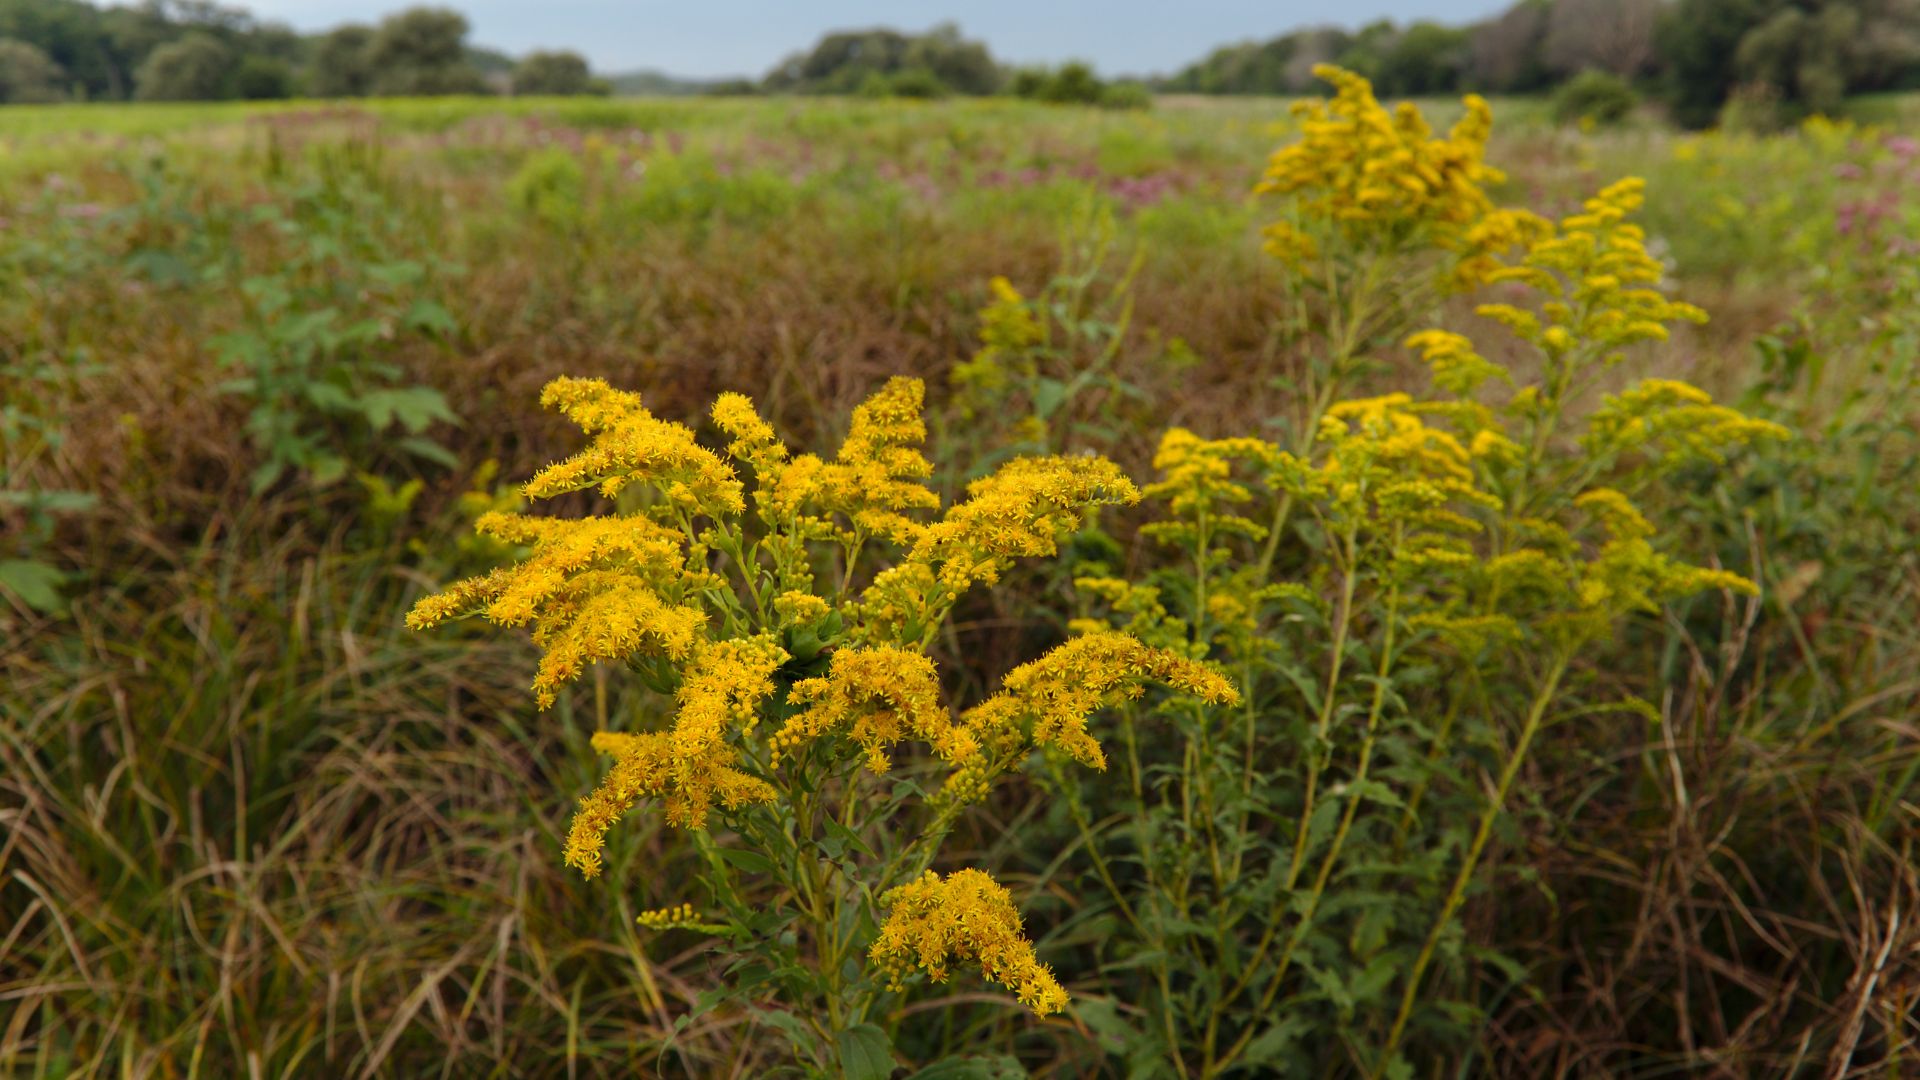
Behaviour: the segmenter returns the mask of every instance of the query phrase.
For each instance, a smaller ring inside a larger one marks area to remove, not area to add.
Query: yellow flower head
[[[795,683],[789,700],[804,707],[788,719],[771,743],[776,761],[804,745],[832,733],[844,733],[864,750],[868,769],[879,774],[889,767],[887,750],[910,734],[930,744],[943,759],[956,764],[972,757],[979,749],[972,735],[954,724],[945,706],[940,703],[938,679],[932,661],[921,653],[893,647],[843,648],[833,654],[828,675]]]
[[[417,602],[407,619],[410,629],[424,629],[451,620],[480,615],[506,626],[532,625],[535,641],[545,650],[533,688],[542,707],[551,705],[560,686],[580,675],[589,662],[624,659],[641,654],[676,659],[688,656],[706,620],[700,608],[673,599],[704,576],[685,567],[682,534],[638,515],[568,520],[489,512],[475,524],[481,534],[532,550],[519,564],[460,582]]]
[[[1235,704],[1240,697],[1230,682],[1211,668],[1170,651],[1149,647],[1127,634],[1110,630],[1098,630],[1072,639],[1008,673],[999,692],[966,713],[961,722],[989,752],[965,764],[949,782],[951,796],[968,802],[983,796],[994,769],[1004,766],[1011,753],[1027,746],[1054,747],[1086,766],[1105,769],[1105,754],[1086,726],[1095,712],[1141,695],[1145,682],[1158,682],[1211,704]]]
[[[926,528],[903,562],[878,574],[853,608],[862,624],[860,634],[877,642],[899,642],[920,635],[972,585],[995,582],[1014,558],[1056,555],[1060,537],[1079,528],[1090,511],[1101,505],[1132,505],[1140,494],[1116,464],[1103,458],[1054,456],[1014,459],[992,474],[969,485],[969,498],[949,508],[942,520]]]
[[[597,485],[609,497],[638,480],[657,487],[670,503],[690,513],[723,516],[739,513],[744,506],[741,485],[731,469],[713,453],[695,443],[693,432],[683,425],[657,419],[642,406],[639,394],[611,388],[604,380],[563,377],[551,381],[541,394],[541,404],[560,410],[592,437],[588,449],[539,471],[523,488],[529,498],[549,497]]]
[[[1024,937],[1021,919],[1008,891],[982,870],[962,869],[944,878],[930,870],[919,879],[886,892],[880,902],[890,910],[869,952],[870,960],[899,987],[913,968],[924,970],[934,982],[944,982],[954,962],[977,964],[984,977],[1007,987],[1038,1016],[1046,1016],[1064,1009],[1068,996],[1048,967],[1037,960],[1032,944]]]
[[[1524,254],[1517,263],[1489,271],[1487,281],[1521,283],[1542,297],[1538,314],[1509,304],[1484,304],[1478,312],[1503,324],[1518,337],[1558,359],[1576,351],[1591,360],[1607,363],[1619,361],[1622,349],[1639,342],[1668,340],[1668,323],[1705,321],[1706,314],[1692,305],[1669,299],[1656,288],[1665,274],[1661,265],[1647,250],[1645,231],[1627,221],[1644,203],[1644,181],[1630,177],[1611,185],[1584,203],[1582,210],[1526,238]]]
[[[1329,239],[1362,251],[1407,251],[1428,247],[1453,254],[1457,262],[1456,284],[1471,285],[1485,268],[1488,254],[1509,248],[1530,229],[1531,214],[1496,210],[1485,190],[1503,181],[1504,174],[1484,162],[1492,124],[1491,108],[1475,94],[1464,98],[1465,113],[1445,138],[1437,138],[1415,107],[1404,103],[1391,113],[1378,102],[1366,77],[1324,63],[1313,72],[1335,87],[1330,101],[1304,101],[1294,106],[1302,138],[1274,153],[1255,192],[1284,199],[1287,215],[1266,229],[1268,251],[1302,273],[1313,275]]]

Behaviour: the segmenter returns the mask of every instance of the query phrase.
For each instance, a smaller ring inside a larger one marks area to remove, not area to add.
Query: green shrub
[[[1610,73],[1588,69],[1556,89],[1552,99],[1552,114],[1555,122],[1564,125],[1576,124],[1600,126],[1612,126],[1624,121],[1636,107],[1638,98],[1626,81]]]
[[[1107,85],[1101,93],[1100,104],[1106,108],[1127,110],[1150,109],[1154,101],[1151,92],[1144,84],[1136,82],[1119,82]]]

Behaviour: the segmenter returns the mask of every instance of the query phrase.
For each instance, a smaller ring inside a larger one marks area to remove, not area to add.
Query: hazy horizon
[[[829,31],[885,26],[917,32],[951,20],[969,37],[985,41],[997,59],[1014,64],[1087,60],[1108,76],[1167,74],[1220,46],[1250,39],[1266,39],[1306,25],[1358,26],[1382,18],[1467,22],[1503,10],[1512,0],[1360,0],[1331,18],[1325,5],[1288,0],[1260,4],[1251,0],[1191,0],[1172,15],[1167,4],[1135,0],[1059,0],[1044,6],[1000,0],[978,0],[964,7],[924,0],[826,0],[804,5],[770,2],[722,2],[693,6],[642,0],[558,0],[537,6],[501,0],[450,2],[472,22],[472,43],[518,54],[534,49],[571,49],[584,55],[597,72],[614,73],[651,69],[686,78],[756,77]],[[372,23],[412,0],[242,0],[259,18],[284,22],[305,33],[349,22]]]

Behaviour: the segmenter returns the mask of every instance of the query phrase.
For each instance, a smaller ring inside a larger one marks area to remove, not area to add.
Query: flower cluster
[[[1157,682],[1209,704],[1230,704],[1240,700],[1231,684],[1211,668],[1164,649],[1149,647],[1127,633],[1097,629],[1071,639],[1041,657],[1015,668],[1004,678],[1001,690],[962,716],[964,732],[984,751],[964,760],[948,782],[948,794],[962,802],[982,798],[993,777],[1012,759],[1034,746],[1057,749],[1085,766],[1105,770],[1106,755],[1087,729],[1087,720],[1101,709],[1141,696],[1146,682]]]
[[[794,683],[789,700],[803,708],[788,718],[771,743],[775,760],[830,733],[843,733],[862,749],[868,769],[879,774],[889,768],[888,748],[911,735],[929,744],[941,758],[956,765],[975,756],[978,746],[969,734],[956,726],[941,699],[934,663],[920,652],[883,646],[869,648],[847,647],[834,652],[827,675]]]
[[[944,701],[927,644],[966,589],[996,580],[1015,559],[1048,555],[1099,506],[1136,502],[1140,495],[1115,464],[1097,457],[1020,457],[970,485],[966,499],[944,510],[927,484],[921,383],[896,378],[854,410],[847,437],[833,459],[792,453],[744,395],[720,396],[710,418],[727,440],[723,456],[698,444],[691,429],[652,417],[636,395],[595,380],[561,379],[542,395],[592,437],[586,450],[539,472],[524,490],[532,498],[591,488],[629,503],[622,513],[572,519],[488,512],[477,527],[524,557],[419,601],[408,621],[418,628],[472,615],[531,629],[543,652],[533,690],[543,708],[591,662],[622,662],[674,701],[671,717],[651,730],[596,733],[592,746],[612,761],[601,785],[581,800],[565,842],[564,861],[589,877],[601,872],[609,828],[644,799],[658,799],[669,825],[698,831],[718,812],[745,835],[754,808],[785,801],[799,824],[810,825],[810,798],[830,778],[854,792],[858,764],[883,773],[901,742],[919,740],[950,770],[948,809],[983,796],[989,783],[1039,746],[1101,768],[1106,758],[1085,725],[1094,710],[1138,694],[1150,679],[1215,703],[1234,699],[1233,687],[1207,667],[1113,631],[1078,638],[1009,674],[1000,692],[957,719]],[[1006,892],[978,871],[960,871],[943,883],[935,876],[890,893],[895,912],[873,956],[897,975],[903,948],[943,975],[947,957],[971,958],[1042,1014],[1060,1009],[1066,995],[1034,958]],[[689,905],[643,914],[643,926],[698,928]],[[843,560],[839,589],[823,594],[814,578],[834,554]],[[882,564],[861,590],[855,560],[864,555]]]
[[[1521,262],[1489,272],[1489,282],[1521,282],[1544,297],[1537,312],[1506,304],[1484,304],[1478,313],[1501,322],[1518,337],[1554,358],[1581,347],[1606,364],[1618,363],[1623,348],[1639,342],[1668,340],[1670,322],[1706,322],[1706,313],[1693,305],[1670,299],[1653,287],[1662,280],[1663,269],[1647,250],[1644,230],[1626,220],[1644,202],[1644,181],[1632,177],[1614,183],[1586,201],[1581,212],[1564,218],[1532,239]]]
[[[1537,227],[1533,214],[1496,208],[1486,190],[1504,181],[1504,174],[1484,162],[1493,117],[1486,101],[1474,94],[1464,98],[1465,114],[1444,138],[1437,138],[1415,105],[1403,103],[1390,112],[1379,103],[1367,78],[1323,63],[1313,73],[1336,88],[1331,101],[1305,100],[1293,106],[1302,138],[1273,153],[1256,193],[1284,198],[1288,215],[1265,228],[1267,249],[1307,277],[1319,276],[1318,261],[1334,255],[1329,240],[1349,251],[1393,252],[1432,247],[1454,256],[1456,284],[1471,286],[1491,266],[1490,255],[1524,241]]]
[[[869,953],[871,961],[890,976],[896,986],[903,985],[907,974],[917,967],[936,982],[944,982],[955,962],[977,964],[984,976],[1011,989],[1022,1003],[1042,1017],[1062,1010],[1068,997],[1048,967],[1037,960],[1031,943],[1023,936],[1021,919],[1008,891],[982,870],[961,869],[944,878],[930,870],[914,882],[890,890],[881,901],[890,910]]]
[[[692,924],[695,918],[693,904],[683,903],[678,905],[664,908],[646,910],[637,915],[636,922],[640,925],[649,929],[659,930],[682,927]]]
[[[955,599],[975,585],[995,583],[1015,558],[1056,555],[1060,538],[1080,528],[1089,510],[1104,505],[1132,505],[1140,494],[1115,463],[1100,457],[1016,458],[968,487],[969,498],[949,509],[943,520],[928,527],[901,563],[879,573],[854,607],[863,627],[856,635],[876,643],[923,642]]]
[[[1003,276],[994,276],[988,284],[992,299],[979,313],[980,348],[970,360],[955,365],[948,375],[957,392],[962,415],[971,419],[989,405],[1003,397],[1012,378],[1030,379],[1036,374],[1033,350],[1045,340],[1045,330],[1031,303]]]

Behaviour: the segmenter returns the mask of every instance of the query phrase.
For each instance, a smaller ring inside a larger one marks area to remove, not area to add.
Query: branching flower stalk
[[[655,930],[712,927],[771,970],[811,969],[811,986],[781,996],[817,1037],[802,1055],[829,1073],[842,1034],[882,1018],[880,999],[905,990],[916,970],[942,982],[956,962],[976,966],[1041,1017],[1061,1010],[1067,995],[1024,937],[1010,894],[977,868],[935,873],[940,843],[958,817],[1033,753],[1104,770],[1107,760],[1087,721],[1153,681],[1220,705],[1238,700],[1233,687],[1211,667],[1112,630],[1082,635],[1007,674],[999,691],[957,716],[944,701],[929,649],[962,594],[996,580],[1018,558],[1051,556],[1094,507],[1131,503],[1139,494],[1114,464],[1098,457],[1017,458],[969,487],[969,498],[944,509],[928,486],[919,382],[897,378],[855,411],[846,440],[833,460],[791,453],[742,395],[722,395],[709,419],[730,440],[719,454],[701,445],[690,428],[654,417],[634,394],[596,380],[558,379],[542,395],[591,437],[587,449],[534,475],[524,490],[531,499],[590,489],[625,503],[622,512],[573,520],[491,512],[477,522],[480,532],[528,551],[517,564],[466,580],[419,602],[408,622],[418,629],[472,616],[529,629],[543,652],[533,689],[544,709],[593,663],[622,664],[673,703],[663,722],[637,715],[592,741],[613,762],[601,787],[580,801],[564,858],[589,878],[604,870],[609,830],[642,800],[657,800],[669,825],[694,833],[717,920],[679,900],[645,922]],[[946,778],[919,806],[885,798],[861,776],[889,773],[904,743],[922,745],[923,769]],[[850,977],[847,960],[864,948],[878,976]],[[780,934],[796,918],[805,935]]]
[[[1752,590],[1738,575],[1688,565],[1661,553],[1634,495],[1677,468],[1718,463],[1747,442],[1784,435],[1672,380],[1647,379],[1580,411],[1635,345],[1665,341],[1668,323],[1704,317],[1657,290],[1662,274],[1629,218],[1641,199],[1637,180],[1611,186],[1560,223],[1493,206],[1477,187],[1485,105],[1472,103],[1453,140],[1428,141],[1408,109],[1386,114],[1358,78],[1335,72],[1336,101],[1307,107],[1302,141],[1276,155],[1265,190],[1291,200],[1269,246],[1328,306],[1329,367],[1304,394],[1311,425],[1285,448],[1260,440],[1167,433],[1154,464],[1163,478],[1145,491],[1164,511],[1143,533],[1179,552],[1171,566],[1140,582],[1088,574],[1076,583],[1124,631],[1196,659],[1214,658],[1240,675],[1242,738],[1226,785],[1209,710],[1182,704],[1122,713],[1133,775],[1129,835],[1140,845],[1147,897],[1167,896],[1173,919],[1115,895],[1148,956],[1166,1055],[1204,1077],[1273,1062],[1305,1009],[1339,1030],[1357,1068],[1399,1072],[1411,1022],[1433,993],[1438,948],[1481,875],[1513,785],[1550,719],[1592,711],[1569,698],[1580,658],[1628,617],[1708,589]],[[1404,283],[1420,260],[1435,274],[1433,292],[1496,285],[1536,300],[1479,307],[1541,357],[1532,384],[1483,357],[1471,337],[1439,329],[1406,335],[1416,311],[1369,292],[1380,282]],[[1431,365],[1435,394],[1341,399],[1385,331]],[[1159,717],[1181,734],[1169,758],[1139,757],[1135,727]],[[1076,804],[1076,822],[1102,885],[1119,894],[1091,818]],[[1179,802],[1155,807],[1143,797],[1142,776],[1173,775]],[[1437,813],[1475,823],[1457,865]],[[1192,852],[1148,852],[1158,830],[1186,836]],[[1211,964],[1233,972],[1216,984],[1181,982]],[[1248,851],[1266,854],[1268,879],[1245,877]],[[1516,717],[1504,692],[1513,685],[1530,687]],[[1302,567],[1303,581],[1276,581],[1282,565]],[[1526,655],[1551,658],[1541,671],[1515,663]],[[1238,813],[1218,813],[1224,791],[1238,800]],[[1441,165],[1458,170],[1437,189],[1431,183]],[[1483,788],[1467,780],[1483,767],[1495,778]]]

